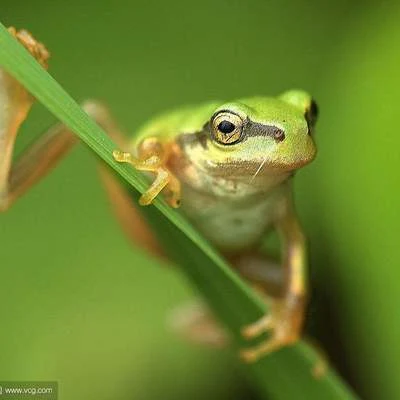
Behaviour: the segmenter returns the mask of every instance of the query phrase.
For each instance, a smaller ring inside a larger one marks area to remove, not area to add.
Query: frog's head
[[[209,135],[207,139],[207,160],[216,167],[242,175],[263,174],[293,171],[311,162],[315,157],[316,149],[312,135],[317,116],[317,106],[309,94],[303,91],[291,90],[275,98],[259,97],[243,99],[223,104],[216,109],[207,126]],[[229,166],[233,168],[225,168]]]

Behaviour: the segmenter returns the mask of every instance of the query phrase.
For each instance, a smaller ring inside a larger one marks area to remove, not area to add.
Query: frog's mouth
[[[216,164],[209,172],[211,174],[215,176],[236,178],[238,179],[258,177],[274,175],[279,175],[280,172],[284,173],[292,170],[285,165],[278,165],[267,158],[266,158],[260,162],[250,161],[236,161],[220,163]]]
[[[272,133],[269,135],[259,135],[249,136],[240,145],[214,149],[211,146],[207,157],[211,168],[216,170],[209,172],[218,174],[247,176],[251,175],[267,175],[285,173],[301,168],[309,163],[315,158],[316,152],[316,148],[313,139],[308,133],[308,129],[305,129],[293,135],[279,136],[279,140],[275,137],[271,137]],[[282,131],[275,131],[276,127],[271,127],[271,131],[275,134]]]
[[[240,179],[244,178],[253,180],[257,178],[267,177],[290,174],[310,163],[315,157],[315,151],[307,154],[303,157],[294,157],[291,159],[279,157],[279,155],[274,156],[270,154],[267,156],[256,161],[253,160],[227,159],[221,162],[217,162],[208,168],[209,173],[215,176],[236,178]]]

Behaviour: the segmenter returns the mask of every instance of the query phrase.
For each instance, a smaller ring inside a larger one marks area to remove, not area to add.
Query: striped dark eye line
[[[278,142],[282,142],[285,138],[285,134],[284,130],[274,125],[268,125],[249,121],[246,130],[246,137],[252,137],[257,136],[266,137],[270,137]]]

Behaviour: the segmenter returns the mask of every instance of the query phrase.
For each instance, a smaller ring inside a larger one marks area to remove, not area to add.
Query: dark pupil
[[[218,130],[223,133],[228,134],[234,131],[235,127],[235,125],[229,121],[223,120],[225,121],[220,122],[218,126]]]

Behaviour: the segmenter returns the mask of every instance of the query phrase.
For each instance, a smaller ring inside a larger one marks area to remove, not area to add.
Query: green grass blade
[[[263,304],[225,262],[193,228],[185,220],[179,213],[171,209],[161,200],[157,200],[154,207],[147,207],[143,212],[158,234],[160,239],[180,264],[184,273],[208,301],[212,308],[236,337],[238,345],[245,345],[238,334],[240,327],[257,319],[266,311]],[[118,174],[139,193],[144,191],[146,184],[143,178],[128,165],[115,162],[111,153],[116,147],[112,141],[84,112],[79,106],[63,89],[30,55],[7,31],[0,23],[0,65],[17,79],[43,104],[60,120],[69,127],[101,158]],[[331,368],[321,380],[315,380],[311,374],[311,369],[317,357],[315,351],[303,342],[294,346],[278,352],[253,365],[243,367],[257,386],[262,398],[279,399],[296,399],[300,398],[315,399],[352,399],[357,398]]]

